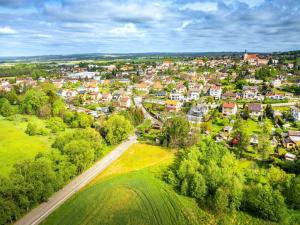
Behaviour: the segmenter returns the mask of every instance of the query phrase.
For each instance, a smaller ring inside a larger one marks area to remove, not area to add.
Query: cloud
[[[128,23],[121,27],[117,27],[110,30],[110,33],[115,36],[120,37],[136,36],[140,36],[140,37],[144,36],[144,32],[137,29],[136,25],[132,23]]]
[[[182,10],[190,10],[195,11],[210,12],[217,11],[218,9],[218,4],[215,2],[192,2],[194,3],[189,3],[185,4],[179,8]]]
[[[6,35],[7,34],[16,34],[17,32],[10,27],[8,26],[3,26],[5,27],[0,27],[0,36],[2,34]]]
[[[33,37],[44,38],[53,38],[53,36],[49,34],[36,34],[32,36],[35,36]]]
[[[259,51],[288,50],[300,48],[299,38],[300,34],[300,1],[293,0],[151,0],[70,0],[0,0],[0,44],[1,48],[0,55],[57,54],[95,52],[118,52],[177,51],[232,51],[245,49]]]
[[[179,27],[175,29],[178,31],[182,31],[191,24],[193,23],[193,20],[186,20],[188,21],[183,21],[182,25]]]

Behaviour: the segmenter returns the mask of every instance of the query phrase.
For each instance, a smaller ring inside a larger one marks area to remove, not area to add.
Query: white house
[[[228,102],[229,103],[224,103],[222,107],[222,113],[225,115],[235,115],[237,112],[237,104]]]
[[[172,93],[171,92],[170,97],[171,100],[182,101],[185,99],[183,94],[181,93]]]
[[[291,112],[293,117],[295,121],[300,121],[300,108],[295,106],[292,106],[291,108]]]
[[[276,88],[281,86],[281,80],[280,79],[276,79],[271,81],[271,85]]]
[[[188,99],[191,100],[198,100],[200,96],[200,93],[198,91],[190,90],[188,93]]]
[[[222,93],[222,89],[221,86],[219,86],[213,85],[215,86],[210,87],[209,93],[211,97],[212,96],[216,98],[220,98]]]

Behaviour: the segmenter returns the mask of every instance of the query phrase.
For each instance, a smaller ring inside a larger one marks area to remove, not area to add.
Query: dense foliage
[[[129,135],[134,132],[132,131],[134,130],[133,126],[124,116],[115,114],[111,116],[108,120],[103,123],[102,132],[105,139],[109,144],[117,144],[129,137]]]
[[[183,150],[180,153],[178,160],[171,170],[170,169],[166,175],[167,181],[175,186],[180,192],[182,194],[196,198],[201,205],[205,205],[219,213],[223,213],[237,209],[240,206],[242,198],[243,174],[238,169],[238,162],[233,153],[231,153],[224,147],[210,140],[207,140],[202,142],[198,145],[189,149]]]
[[[281,222],[286,220],[287,210],[289,208],[298,209],[300,201],[299,194],[300,183],[299,175],[289,174],[275,166],[267,168],[259,168],[258,166],[241,171],[240,162],[233,153],[222,144],[218,144],[208,138],[203,138],[199,144],[193,147],[187,149],[181,150],[175,162],[165,174],[166,181],[174,186],[181,194],[194,197],[202,208],[208,208],[219,215],[232,213],[236,210],[243,210],[255,216],[272,221]],[[290,220],[295,220],[300,219],[295,217]]]

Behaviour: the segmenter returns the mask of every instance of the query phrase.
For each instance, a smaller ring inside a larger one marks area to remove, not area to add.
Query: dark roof
[[[258,112],[262,111],[262,105],[257,103],[250,103],[249,105],[248,103],[248,107],[249,111],[254,112]]]

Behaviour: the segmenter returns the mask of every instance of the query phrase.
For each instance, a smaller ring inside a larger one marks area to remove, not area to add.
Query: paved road
[[[37,207],[32,210],[22,218],[15,223],[15,225],[35,225],[40,223],[46,218],[57,208],[69,198],[79,190],[86,185],[105,169],[114,161],[122,155],[132,144],[136,142],[137,138],[136,135],[132,136],[126,141],[121,144],[112,151],[102,159],[99,161],[92,167],[77,177],[62,189],[54,194],[47,202],[41,204]]]
[[[142,97],[136,96],[138,97],[134,97],[134,102],[136,106],[141,108],[144,115],[145,119],[149,119],[153,122],[152,123],[162,124],[159,120],[155,118],[149,113],[148,112],[145,108],[142,103]]]

